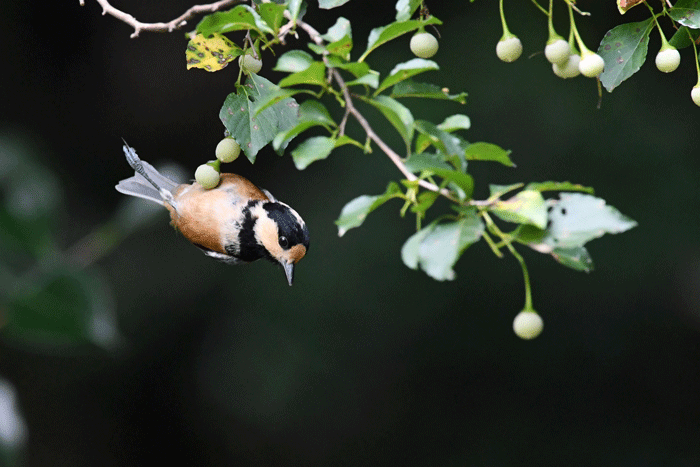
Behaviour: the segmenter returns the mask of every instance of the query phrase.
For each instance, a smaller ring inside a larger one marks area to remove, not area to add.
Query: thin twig
[[[180,16],[168,22],[148,23],[139,22],[135,17],[116,8],[111,5],[108,0],[96,0],[102,7],[103,10],[102,15],[108,14],[133,27],[135,32],[129,37],[134,38],[138,37],[141,31],[158,32],[171,32],[185,26],[188,20],[202,13],[211,13],[227,7],[234,4],[243,2],[240,0],[221,0],[210,4],[198,5],[193,6],[187,10]],[[84,0],[79,0],[81,6],[84,6]]]

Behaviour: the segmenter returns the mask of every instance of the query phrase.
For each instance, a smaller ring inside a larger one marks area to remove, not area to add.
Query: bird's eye
[[[279,239],[279,244],[282,248],[286,249],[289,245],[288,239],[284,236],[280,236]]]

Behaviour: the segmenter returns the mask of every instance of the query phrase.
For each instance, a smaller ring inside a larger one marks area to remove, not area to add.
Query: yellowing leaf
[[[617,4],[620,14],[625,14],[628,10],[637,5],[643,2],[645,0],[617,0]]]
[[[222,34],[214,33],[206,37],[199,33],[189,41],[186,51],[187,69],[196,68],[204,69],[210,72],[218,71],[224,68],[238,56],[242,54],[242,50]]]

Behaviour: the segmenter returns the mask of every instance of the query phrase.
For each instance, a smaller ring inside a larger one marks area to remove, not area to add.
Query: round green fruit
[[[563,39],[558,39],[551,43],[546,45],[545,50],[545,55],[548,61],[553,64],[564,65],[569,58],[571,52],[570,47],[568,42]]]
[[[664,49],[662,48],[658,53],[655,59],[655,63],[660,72],[669,73],[675,71],[678,67],[680,63],[680,54],[676,48],[670,46]]]
[[[208,164],[202,164],[196,169],[195,174],[195,178],[196,182],[200,184],[203,188],[207,189],[211,189],[216,187],[219,183],[220,179],[220,174],[215,168]]]
[[[503,38],[497,43],[496,52],[499,59],[507,63],[513,62],[519,58],[522,53],[523,48],[520,39],[514,36],[507,38]]]
[[[554,73],[557,76],[564,79],[573,78],[580,74],[579,67],[579,63],[581,58],[578,54],[574,54],[569,56],[568,60],[562,64],[553,64],[552,67]]]
[[[412,37],[410,41],[410,48],[414,55],[421,58],[430,58],[436,54],[439,45],[437,39],[429,33],[425,32],[419,32]]]
[[[543,321],[539,314],[532,310],[522,310],[515,318],[513,322],[513,329],[516,335],[521,338],[527,340],[535,339],[543,330]]]
[[[216,158],[222,162],[227,163],[231,162],[238,158],[241,151],[240,145],[231,137],[228,137],[221,140],[217,145],[215,150]]]
[[[691,91],[691,97],[694,103],[698,106],[700,106],[700,84],[694,86]]]
[[[243,72],[247,74],[253,73],[257,73],[261,70],[262,66],[262,60],[259,60],[251,55],[247,54],[239,56],[239,65]]]
[[[596,78],[603,72],[604,68],[604,62],[603,58],[599,55],[595,53],[589,51],[585,51],[582,55],[581,60],[578,67],[581,74],[587,77],[592,78]]]

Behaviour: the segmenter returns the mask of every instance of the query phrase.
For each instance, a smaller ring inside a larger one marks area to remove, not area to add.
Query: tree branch
[[[135,32],[129,37],[134,38],[138,37],[141,31],[158,32],[171,32],[185,26],[188,20],[202,13],[211,13],[227,7],[234,4],[241,3],[243,0],[222,0],[209,4],[193,6],[178,17],[168,22],[148,23],[143,23],[135,19],[135,17],[116,8],[111,5],[108,0],[96,0],[103,8],[103,15],[108,14],[133,27]],[[85,0],[79,0],[81,6],[84,6]]]

